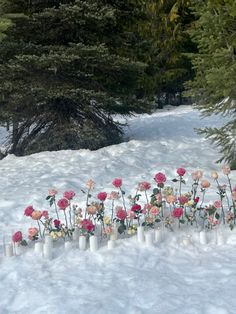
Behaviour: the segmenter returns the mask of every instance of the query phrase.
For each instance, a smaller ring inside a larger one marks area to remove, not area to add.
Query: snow
[[[208,244],[204,245],[199,244],[197,231],[183,229],[174,233],[166,231],[163,241],[150,248],[138,243],[135,237],[117,240],[115,249],[109,250],[103,245],[97,252],[81,251],[75,249],[64,251],[61,246],[54,249],[54,260],[46,260],[35,255],[33,249],[28,249],[24,254],[10,258],[3,257],[1,242],[0,247],[0,313],[7,314],[15,313],[36,314],[43,313],[58,314],[69,313],[124,314],[175,314],[235,314],[236,304],[235,294],[236,282],[236,231],[224,230],[225,245],[215,245],[214,234],[208,234]],[[133,194],[138,182],[145,180],[153,183],[153,176],[160,171],[164,171],[169,180],[169,185],[177,167],[185,167],[188,172],[187,180],[192,170],[202,169],[207,179],[212,170],[219,170],[221,166],[214,163],[219,157],[216,149],[193,131],[195,127],[222,125],[222,118],[215,116],[201,119],[198,112],[188,105],[175,108],[170,107],[150,115],[142,115],[129,118],[126,133],[131,139],[127,142],[93,151],[85,150],[73,151],[45,152],[25,157],[8,156],[0,162],[1,182],[0,236],[10,237],[14,230],[27,230],[31,223],[28,218],[23,216],[23,209],[30,204],[39,209],[49,209],[45,199],[48,189],[54,187],[61,191],[74,189],[77,193],[76,200],[83,206],[85,200],[81,190],[88,179],[93,179],[96,183],[95,196],[99,191],[113,191],[111,183],[114,178],[119,177],[123,178],[123,185],[127,194]],[[192,235],[192,244],[186,247],[181,245],[180,240],[187,234]],[[212,188],[208,194],[208,200],[215,200],[215,195]],[[235,184],[236,175],[235,171],[230,174]],[[222,175],[219,181],[224,182]]]

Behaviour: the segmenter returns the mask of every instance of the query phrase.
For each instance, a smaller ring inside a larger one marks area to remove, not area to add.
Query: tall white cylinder
[[[36,254],[40,255],[41,257],[43,254],[43,243],[41,242],[35,242],[34,250]]]
[[[203,245],[207,244],[207,236],[205,231],[204,230],[199,233],[199,238],[200,244],[204,244]]]
[[[143,243],[145,241],[144,234],[144,227],[140,226],[138,227],[137,228],[137,241],[141,243]]]
[[[53,255],[52,247],[51,244],[48,244],[46,242],[43,246],[43,254],[44,258],[49,259],[49,260],[52,259]]]
[[[162,239],[162,230],[160,229],[156,229],[155,232],[155,241],[156,243],[160,243]]]
[[[146,233],[145,236],[145,243],[147,247],[153,247],[153,234],[151,233]]]
[[[23,252],[23,247],[19,244],[17,243],[14,245],[15,255],[21,255]]]
[[[90,246],[90,251],[93,252],[97,251],[98,249],[98,240],[96,236],[90,236],[89,240]]]
[[[115,240],[108,240],[108,241],[107,245],[108,249],[114,249],[115,247]]]
[[[5,244],[5,248],[4,252],[6,257],[10,257],[14,255],[13,250],[13,246],[10,242],[9,244]]]
[[[224,237],[222,232],[218,232],[217,235],[217,245],[223,245],[225,242]]]
[[[70,241],[65,241],[64,246],[66,250],[68,250],[72,249],[73,245],[74,244]]]
[[[51,236],[49,235],[45,235],[45,241],[44,239],[45,244],[49,245],[47,246],[51,245],[49,246],[53,247],[53,240]]]
[[[117,240],[118,238],[118,228],[116,224],[115,223],[112,227],[112,232],[110,236],[110,240]]]
[[[79,234],[80,236],[79,229],[78,227],[75,227],[75,231],[74,229],[72,236],[73,241],[78,241],[79,239]]]
[[[79,239],[79,249],[82,250],[86,250],[86,236],[80,236]]]

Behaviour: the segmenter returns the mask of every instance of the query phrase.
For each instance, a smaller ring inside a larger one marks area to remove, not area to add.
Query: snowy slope
[[[236,231],[225,233],[228,243],[224,246],[216,246],[211,238],[208,245],[202,246],[195,241],[193,246],[184,248],[179,245],[180,234],[166,233],[164,241],[153,249],[148,249],[139,245],[134,238],[119,240],[116,248],[109,252],[104,246],[97,253],[83,252],[74,249],[68,253],[58,248],[52,261],[47,261],[35,256],[32,250],[21,256],[5,259],[0,250],[0,313],[48,313],[52,314],[71,313],[106,313],[133,313],[170,314],[174,313],[189,314],[236,314],[236,301],[234,297],[236,285]],[[88,179],[92,178],[96,183],[95,194],[104,190],[108,192],[112,190],[111,181],[116,177],[122,177],[127,194],[133,193],[137,183],[144,180],[151,181],[157,172],[164,171],[169,179],[174,178],[176,167],[185,167],[189,174],[196,169],[203,169],[207,178],[212,170],[219,170],[221,166],[214,164],[218,157],[216,149],[194,132],[194,128],[209,125],[218,125],[222,123],[220,116],[200,120],[199,114],[189,106],[160,110],[152,115],[142,115],[128,119],[129,126],[126,131],[131,141],[94,151],[85,150],[73,151],[46,152],[25,157],[9,156],[0,161],[1,187],[0,232],[8,238],[13,230],[26,230],[30,224],[29,220],[23,216],[23,209],[30,204],[39,209],[48,208],[45,197],[49,188],[55,187],[62,192],[71,189],[78,192],[76,200],[84,205],[84,198],[80,190]],[[230,175],[236,183],[236,173]]]

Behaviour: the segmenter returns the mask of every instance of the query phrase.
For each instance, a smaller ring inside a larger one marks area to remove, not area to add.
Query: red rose
[[[107,193],[105,192],[100,192],[97,196],[97,198],[101,201],[105,201],[107,197]]]

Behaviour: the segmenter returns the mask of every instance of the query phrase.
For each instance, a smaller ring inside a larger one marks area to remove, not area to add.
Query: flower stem
[[[232,202],[234,213],[234,225],[236,222],[236,208],[235,203],[233,199],[232,197],[232,201]],[[230,180],[229,175],[227,175],[227,177],[229,184],[231,194],[231,198],[232,196],[233,191],[232,188],[231,181]]]
[[[40,225],[38,219],[37,222],[39,230],[40,237],[42,238],[42,234]]]

